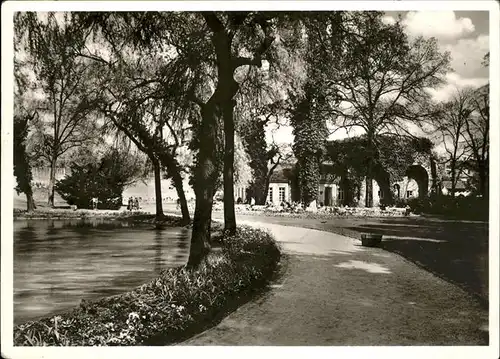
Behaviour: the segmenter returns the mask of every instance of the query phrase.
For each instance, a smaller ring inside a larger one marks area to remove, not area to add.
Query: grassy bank
[[[178,268],[166,270],[157,278],[127,293],[90,302],[82,302],[77,308],[59,315],[25,323],[14,328],[14,344],[18,346],[36,346],[45,345],[56,346],[123,345],[163,345],[178,342],[198,332],[220,320],[222,316],[263,290],[276,272],[280,258],[280,249],[269,233],[247,227],[240,227],[235,236],[225,236],[221,234],[219,225],[215,224],[214,240],[214,249],[197,269]]]

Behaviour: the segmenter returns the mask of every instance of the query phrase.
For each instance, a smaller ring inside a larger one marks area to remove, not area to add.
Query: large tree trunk
[[[152,162],[154,171],[155,187],[155,192],[156,214],[156,218],[159,219],[164,216],[162,205],[162,201],[161,180],[161,172],[159,160],[153,155],[149,155]]]
[[[456,174],[455,165],[452,161],[451,168],[451,189],[450,193],[452,197],[455,197],[457,177]]]
[[[483,198],[488,198],[489,194],[488,187],[488,177],[486,169],[486,167],[484,164],[480,164],[479,167],[478,175],[479,179],[479,191]]]
[[[257,178],[255,178],[253,183],[252,184],[252,190],[256,205],[264,205],[266,201],[269,185],[265,174],[263,174]]]
[[[234,234],[236,231],[236,217],[235,213],[234,190],[234,139],[235,133],[233,113],[233,101],[231,100],[223,104],[224,131],[225,141],[224,166],[223,176],[224,186],[224,212],[225,230],[230,234]]]
[[[163,165],[167,170],[169,175],[176,190],[179,199],[181,211],[183,222],[188,223],[190,222],[190,216],[186,198],[183,186],[183,180],[180,171],[179,165],[176,159],[169,153],[162,153],[161,157],[161,161]]]
[[[214,35],[214,44],[216,49],[218,74],[218,86],[221,91],[220,101],[218,104],[223,116],[224,126],[224,163],[223,172],[224,204],[224,214],[225,230],[232,234],[236,233],[235,199],[234,198],[234,147],[235,143],[234,138],[235,134],[234,115],[234,111],[235,101],[232,99],[238,90],[239,85],[233,78],[234,69],[233,69],[231,49],[231,39],[225,31],[220,31]]]
[[[171,174],[172,178],[172,181],[176,190],[180,203],[181,211],[183,222],[188,223],[190,222],[190,216],[187,202],[185,194],[183,187],[183,183],[182,178],[179,172],[178,168]]]
[[[55,176],[56,170],[57,158],[54,156],[52,159],[50,167],[49,181],[48,186],[48,204],[50,207],[54,207],[54,196]]]
[[[189,267],[196,267],[210,249],[211,219],[213,203],[216,181],[219,174],[219,166],[217,162],[217,115],[216,92],[206,104],[202,106],[202,119],[199,140],[199,151],[197,157],[197,164],[194,175],[194,189],[196,197],[196,206],[193,220],[193,224],[189,259],[187,265]]]
[[[31,188],[24,194],[26,194],[27,202],[27,212],[31,212],[36,209],[36,206],[31,189]]]
[[[436,163],[433,157],[431,156],[430,160],[431,176],[432,180],[432,184],[431,189],[432,187],[433,196],[437,196],[441,194],[439,190],[438,185],[437,170]]]
[[[365,178],[366,183],[365,203],[365,207],[369,208],[373,207],[373,160],[374,162],[373,153],[374,155],[373,146],[373,135],[368,132],[367,139],[367,161],[368,159],[367,167],[366,180]]]

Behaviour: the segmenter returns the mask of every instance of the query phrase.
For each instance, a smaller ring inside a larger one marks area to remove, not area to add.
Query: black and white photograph
[[[1,145],[2,177],[1,305],[2,357],[13,358],[186,355],[254,358],[258,356],[388,357],[499,358],[498,250],[499,246],[499,4],[494,1],[463,2],[443,1],[230,1],[9,1],[2,3],[2,112]]]

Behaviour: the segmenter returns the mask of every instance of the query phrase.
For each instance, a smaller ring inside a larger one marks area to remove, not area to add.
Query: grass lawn
[[[396,253],[440,277],[457,285],[476,297],[484,306],[488,306],[488,223],[475,221],[460,221],[440,219],[425,217],[403,217],[375,218],[337,217],[325,219],[276,217],[268,216],[253,216],[237,215],[242,219],[252,219],[264,222],[315,229],[360,239],[362,233],[370,232],[384,235],[382,245],[385,250]]]

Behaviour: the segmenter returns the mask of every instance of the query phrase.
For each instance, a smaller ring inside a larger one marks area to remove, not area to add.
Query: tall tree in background
[[[32,174],[30,160],[26,147],[26,141],[28,136],[29,126],[29,121],[32,120],[35,115],[31,116],[26,115],[22,117],[18,116],[14,116],[14,134],[13,138],[14,146],[14,172],[17,182],[16,190],[18,194],[23,192],[26,196],[27,202],[27,211],[30,212],[37,208],[36,207],[33,196],[32,186],[31,188]]]
[[[158,219],[163,218],[163,210],[161,188],[162,170],[165,170],[165,178],[171,179],[180,201],[182,215],[185,222],[190,222],[190,217],[184,190],[182,175],[184,171],[177,158],[178,151],[189,139],[191,117],[196,117],[194,106],[187,99],[192,74],[188,73],[189,64],[180,57],[175,57],[172,44],[149,34],[154,31],[145,24],[152,22],[161,29],[165,30],[162,26],[171,22],[175,24],[177,19],[173,13],[76,13],[73,19],[73,26],[86,28],[89,34],[84,47],[77,53],[80,57],[91,59],[107,68],[97,76],[99,85],[103,90],[100,109],[111,122],[112,127],[123,133],[143,152],[147,155],[152,165],[155,179],[155,192],[156,214]]]
[[[448,174],[451,184],[451,196],[455,196],[457,184],[465,169],[464,162],[468,159],[470,150],[464,137],[472,112],[471,103],[472,89],[463,89],[456,92],[452,99],[443,104],[440,115],[434,118],[431,122],[444,147],[446,155],[445,160],[445,165],[449,170]]]
[[[252,171],[252,179],[250,183],[248,196],[254,198],[257,205],[265,205],[271,177],[280,164],[282,164],[289,160],[293,155],[288,146],[277,143],[273,140],[269,144],[266,135],[266,127],[272,125],[281,126],[280,120],[285,114],[287,104],[283,101],[276,101],[259,109],[251,108],[246,108],[239,104],[238,108],[239,120],[239,127],[238,132],[241,134],[245,148],[250,160],[249,165]]]
[[[471,170],[477,178],[476,191],[484,198],[488,198],[489,192],[489,126],[490,120],[489,97],[489,85],[485,85],[471,93],[470,105],[472,111],[468,120],[465,124],[465,128],[464,139],[469,150],[469,157],[466,163],[466,167]]]
[[[29,73],[25,65],[25,58],[22,56],[14,56],[14,132],[13,136],[14,152],[14,173],[17,183],[15,189],[18,194],[23,192],[26,196],[28,213],[36,208],[31,184],[32,178],[32,173],[31,162],[32,158],[28,144],[30,132],[38,117],[38,113],[37,102],[30,88]],[[21,51],[19,42],[14,41],[14,47],[15,55]]]
[[[372,193],[373,163],[377,156],[377,136],[384,133],[409,134],[408,123],[416,123],[435,114],[428,88],[434,88],[443,83],[443,76],[449,69],[449,54],[439,52],[437,40],[433,38],[425,39],[421,37],[410,41],[400,23],[390,24],[384,22],[382,11],[333,13],[326,15],[324,21],[309,24],[311,60],[315,68],[322,75],[326,90],[325,94],[341,104],[332,108],[332,118],[338,127],[349,129],[354,127],[361,128],[367,136],[368,153],[366,159],[367,174],[366,179],[366,206],[372,207],[373,203]]]
[[[292,111],[291,123],[293,127],[293,133],[295,137],[293,147],[294,154],[297,159],[298,176],[298,180],[301,196],[301,201],[304,206],[308,206],[313,201],[317,199],[320,176],[320,168],[321,162],[325,153],[325,144],[328,134],[325,120],[323,116],[323,110],[325,106],[325,99],[312,83],[307,83],[305,91],[305,96],[301,98],[293,100],[294,104]]]
[[[55,174],[59,159],[70,150],[96,138],[96,120],[93,116],[96,101],[98,97],[98,89],[92,81],[92,72],[96,70],[92,63],[77,56],[73,49],[80,46],[85,34],[69,25],[70,16],[66,14],[59,16],[53,13],[17,13],[15,17],[16,41],[24,45],[19,51],[28,56],[24,64],[33,72],[32,85],[41,98],[39,106],[41,146],[40,152],[50,165],[50,173],[48,189],[48,204],[54,206],[54,194]]]

